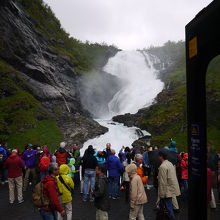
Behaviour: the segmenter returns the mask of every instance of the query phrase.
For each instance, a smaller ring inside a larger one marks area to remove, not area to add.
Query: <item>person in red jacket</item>
[[[60,148],[56,151],[54,155],[56,156],[56,162],[57,162],[59,167],[63,164],[67,164],[67,158],[70,158],[71,157],[69,153],[67,152],[65,148],[66,144],[65,142],[61,142],[60,144]]]
[[[184,153],[183,158],[181,162],[181,177],[183,182],[184,188],[184,194],[185,198],[187,198],[188,192],[188,153]]]
[[[15,199],[14,189],[16,183],[18,198],[18,202],[19,204],[25,201],[23,200],[22,187],[22,169],[24,169],[24,165],[21,159],[17,154],[18,153],[16,149],[14,149],[13,151],[12,149],[12,154],[9,156],[4,165],[4,169],[8,169],[8,176],[9,194],[9,203],[12,204],[14,203]]]
[[[209,205],[212,199],[211,197],[211,193],[213,182],[213,177],[214,177],[213,173],[210,168],[207,167],[207,202]]]
[[[48,170],[49,175],[45,176],[41,182],[43,183],[43,191],[44,197],[49,198],[50,202],[50,205],[48,206],[43,206],[40,210],[41,217],[45,220],[57,220],[57,213],[58,211],[63,218],[65,216],[65,212],[59,200],[59,190],[58,188],[56,176],[59,174],[59,169],[56,163],[50,163]]]
[[[47,148],[48,147],[43,147],[43,151],[42,155],[40,159],[40,180],[42,180],[48,173],[48,168],[51,161],[51,157],[49,152]]]

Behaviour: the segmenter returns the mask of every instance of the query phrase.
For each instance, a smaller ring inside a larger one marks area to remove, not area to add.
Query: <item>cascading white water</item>
[[[115,57],[111,58],[107,64],[104,68],[104,72],[105,71],[120,78],[125,82],[124,86],[113,98],[109,104],[109,111],[114,115],[129,113],[136,113],[139,109],[150,105],[156,96],[163,88],[163,84],[161,80],[157,79],[156,72],[149,58],[147,52],[143,53],[136,51],[120,51]]]
[[[103,69],[107,72],[120,78],[124,82],[122,87],[115,95],[108,105],[109,111],[103,115],[106,115],[105,119],[96,119],[102,125],[109,128],[109,132],[96,138],[90,140],[85,143],[83,148],[81,150],[82,154],[90,144],[99,150],[103,150],[107,142],[108,143],[112,143],[112,147],[118,151],[123,146],[131,146],[132,143],[139,138],[136,132],[137,127],[129,128],[117,123],[115,125],[111,123],[111,117],[120,114],[131,113],[135,113],[141,108],[151,105],[158,93],[162,91],[164,85],[162,81],[157,78],[157,71],[154,69],[153,64],[149,56],[146,52],[132,51],[119,51],[114,57],[110,58],[107,64]],[[144,136],[148,132],[144,131]]]

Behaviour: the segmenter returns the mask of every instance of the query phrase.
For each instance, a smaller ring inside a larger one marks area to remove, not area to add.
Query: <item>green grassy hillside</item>
[[[155,104],[148,108],[138,120],[139,127],[147,129],[152,135],[152,144],[164,146],[169,144],[169,137],[173,137],[177,142],[178,146],[181,150],[187,150],[186,105],[186,80],[185,55],[184,42],[173,43],[175,42],[169,42],[162,47],[150,48],[148,51],[158,56],[165,64],[168,60],[174,63],[172,66],[167,72],[162,73],[161,77],[166,85],[166,89],[160,93],[157,97]],[[208,129],[207,127],[208,135],[208,141],[219,153],[220,151],[220,99],[220,57],[216,57],[210,64],[207,73],[207,107]]]
[[[38,144],[42,144],[47,143],[50,149],[56,147],[58,143],[62,140],[63,136],[54,118],[48,113],[46,109],[42,107],[40,103],[31,95],[29,90],[24,81],[20,78],[18,73],[11,67],[7,65],[4,61],[0,60],[0,141],[9,141],[9,146],[14,147],[19,147],[21,150],[28,143]]]

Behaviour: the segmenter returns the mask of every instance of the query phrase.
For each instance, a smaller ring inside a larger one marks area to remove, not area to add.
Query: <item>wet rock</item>
[[[44,36],[44,34],[39,32],[34,28],[35,24],[34,20],[28,15],[23,10],[19,3],[19,0],[10,0],[1,2],[0,9],[0,41],[2,48],[0,48],[0,58],[2,59],[14,68],[25,81],[29,91],[31,92],[34,97],[38,99],[41,103],[56,119],[59,126],[63,133],[65,140],[70,144],[77,140],[81,143],[89,139],[99,135],[105,133],[108,129],[101,126],[91,118],[90,114],[83,107],[81,103],[79,84],[80,75],[75,71],[74,66],[69,57],[64,56],[60,56],[52,51],[47,40]],[[1,88],[0,97],[1,97],[13,94],[14,90],[10,90],[10,86],[7,90]],[[35,119],[42,120],[44,118],[41,114],[37,114]],[[60,39],[55,42],[62,46],[64,42]],[[55,111],[55,109],[59,107],[61,111]],[[54,42],[55,38],[49,41]]]
[[[145,136],[140,138],[132,143],[133,148],[134,147],[138,147],[143,146],[145,147],[150,146],[151,142],[150,144],[151,139],[151,135],[147,135]]]

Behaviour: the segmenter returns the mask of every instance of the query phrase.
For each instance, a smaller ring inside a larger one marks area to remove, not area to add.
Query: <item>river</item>
[[[159,92],[161,92],[164,86],[163,82],[157,77],[157,73],[158,74],[153,65],[154,58],[145,52],[133,51],[119,51],[114,57],[110,58],[103,70],[108,73],[118,77],[124,82],[122,88],[116,93],[112,99],[108,104],[108,112],[102,114],[102,118],[96,119],[100,124],[108,128],[110,130],[105,134],[90,140],[86,142],[81,150],[81,154],[83,154],[85,150],[90,144],[94,146],[97,150],[104,150],[106,143],[111,143],[112,147],[117,153],[121,148],[123,146],[128,146],[130,147],[132,143],[140,137],[137,133],[137,127],[131,127],[129,128],[119,123],[112,122],[111,118],[116,115],[128,113],[135,113],[141,108],[150,106]],[[146,131],[142,131],[144,135],[150,134]]]

